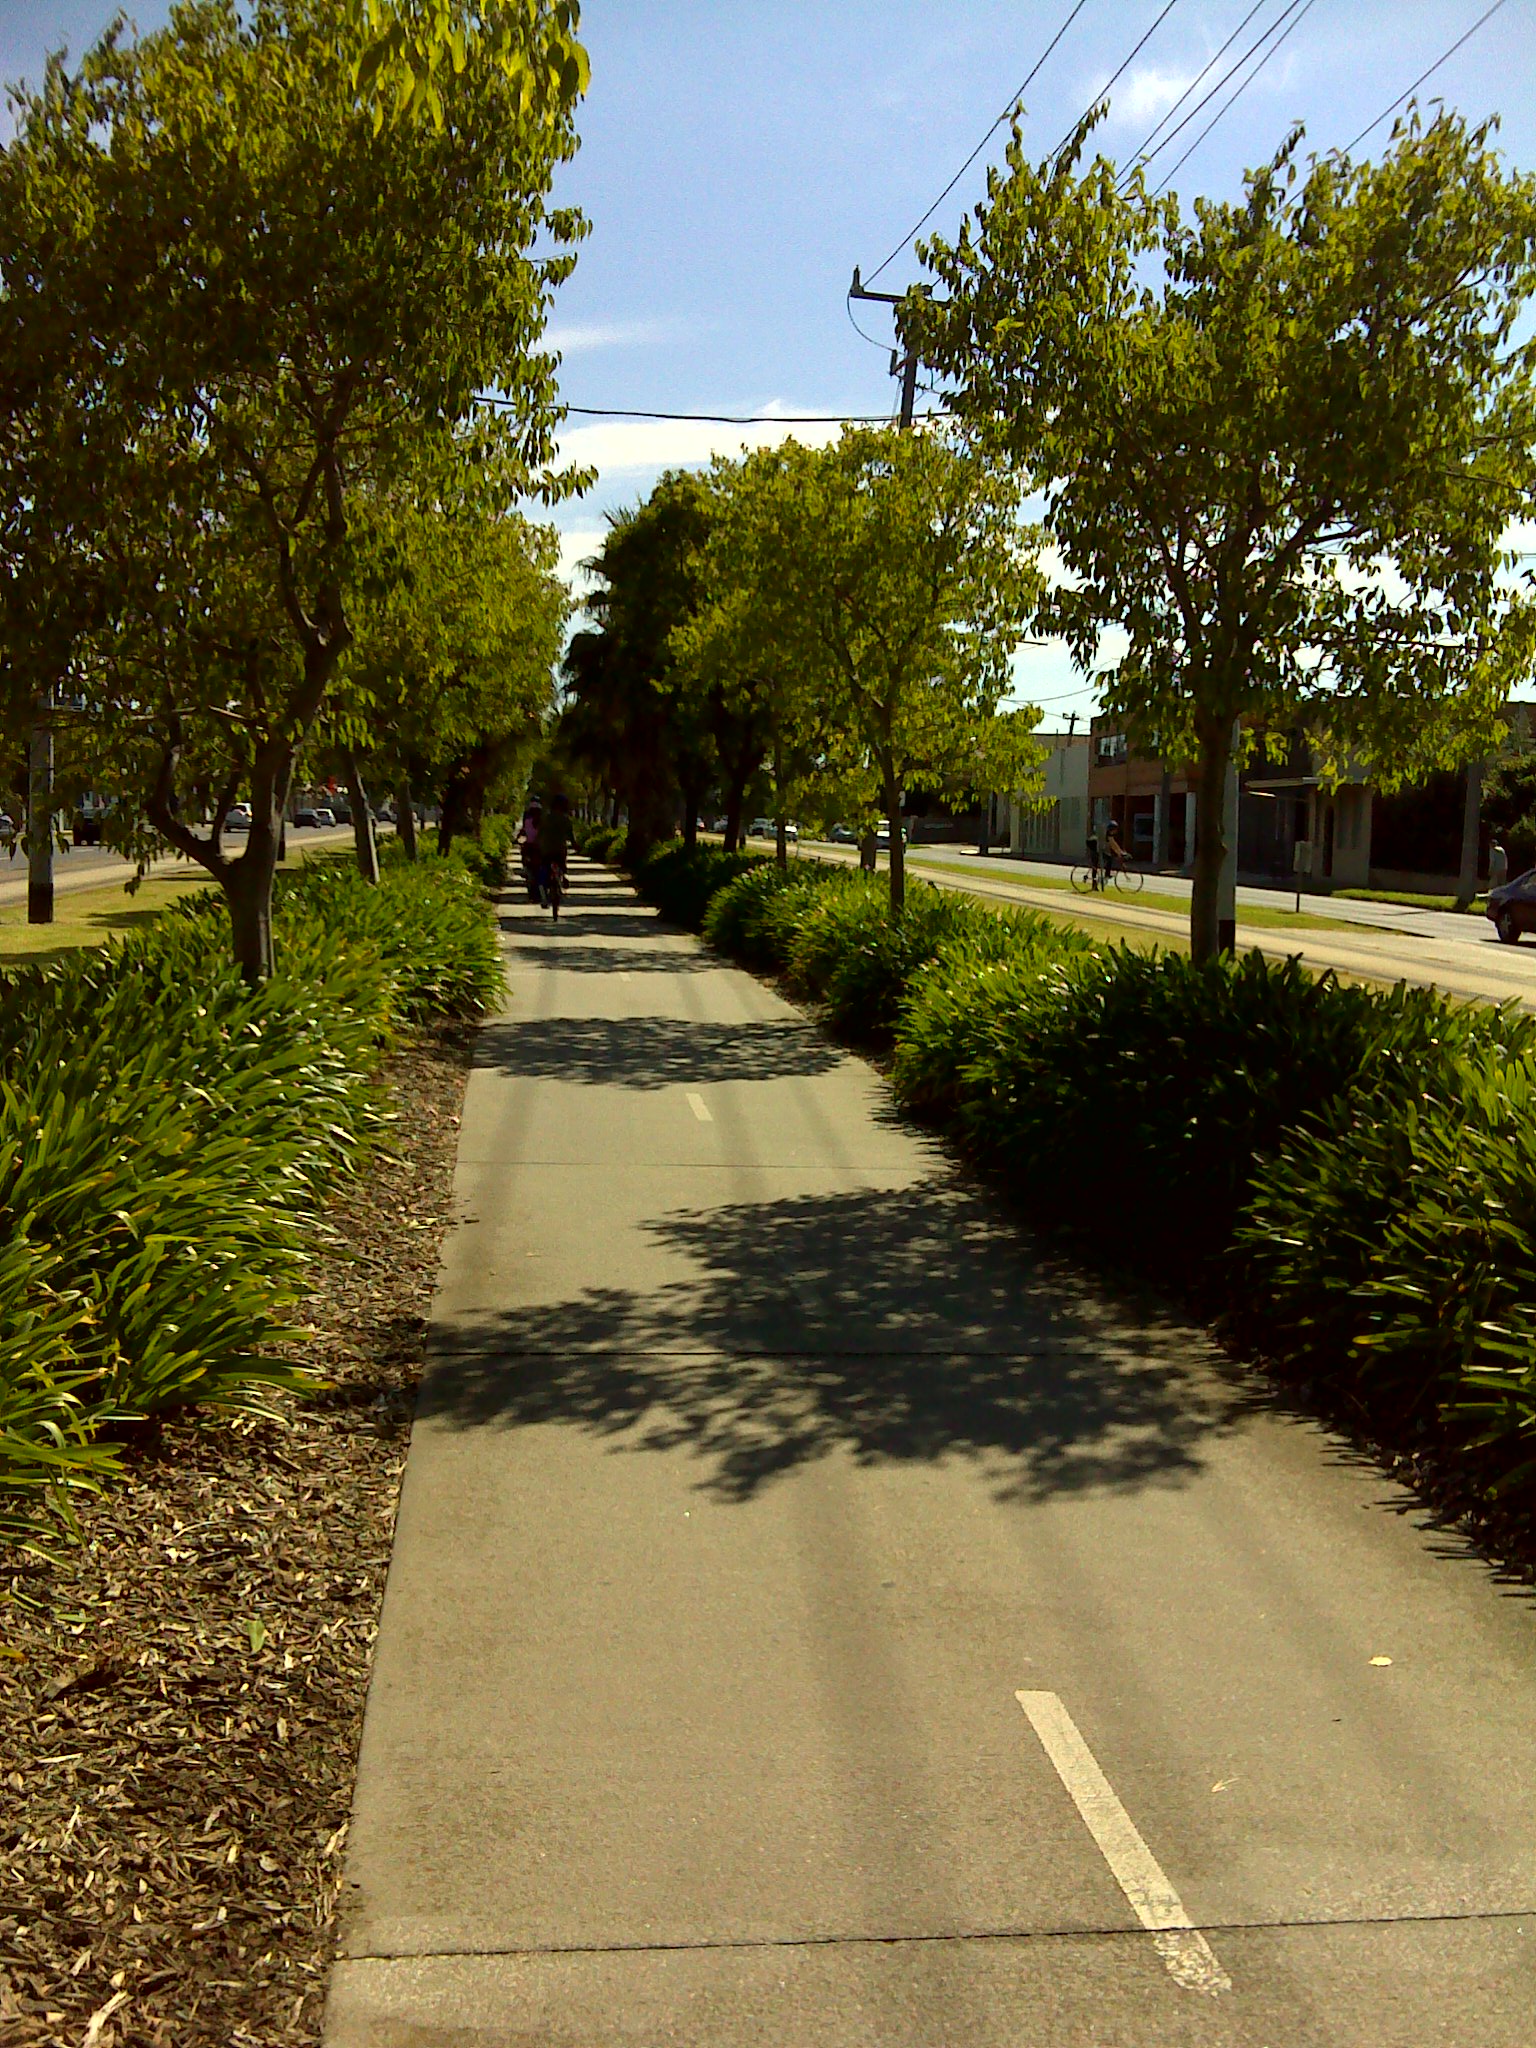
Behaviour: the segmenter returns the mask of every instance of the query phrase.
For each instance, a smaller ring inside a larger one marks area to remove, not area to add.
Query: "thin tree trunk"
[[[1196,828],[1191,905],[1190,946],[1193,963],[1202,965],[1216,958],[1219,951],[1220,883],[1226,852],[1225,827],[1226,778],[1232,750],[1232,728],[1230,723],[1202,721],[1198,733]]]
[[[28,925],[51,925],[54,921],[54,763],[52,718],[52,689],[40,693],[30,739],[27,829],[28,847]]]
[[[396,831],[404,849],[406,860],[416,861],[418,853],[414,801],[409,778],[403,775],[397,782],[395,794],[396,816]]]
[[[905,848],[902,830],[901,802],[903,793],[893,778],[887,777],[884,788],[884,797],[888,824],[890,909],[893,917],[899,917],[905,907]]]
[[[776,738],[773,753],[773,767],[775,802],[775,845],[776,863],[780,870],[787,872],[787,835],[782,788],[783,780],[782,747]]]
[[[272,923],[272,884],[276,861],[276,832],[259,820],[254,820],[244,853],[220,877],[230,918],[234,954],[243,979],[253,987],[273,974],[275,963]]]
[[[355,851],[359,871],[370,886],[379,886],[378,854],[371,811],[360,768],[352,751],[348,750],[345,758],[346,776],[353,823]]]
[[[1482,789],[1485,764],[1479,760],[1467,765],[1457,901],[1457,909],[1466,910],[1470,908],[1477,894],[1481,827]]]
[[[697,817],[699,798],[697,791],[685,786],[683,790],[684,814],[682,837],[686,850],[691,853],[697,848]]]

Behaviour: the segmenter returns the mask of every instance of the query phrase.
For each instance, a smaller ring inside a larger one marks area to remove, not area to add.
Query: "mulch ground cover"
[[[318,2041],[363,1706],[438,1255],[446,1221],[472,1031],[424,1032],[387,1064],[399,1118],[391,1144],[357,1181],[339,1187],[331,1215],[336,1239],[317,1268],[309,1359],[330,1385],[278,1423],[237,1423],[180,1415],[132,1444],[127,1478],[79,1509],[81,1541],[43,1560],[0,1562],[0,2042],[7,2048],[283,2048]]]

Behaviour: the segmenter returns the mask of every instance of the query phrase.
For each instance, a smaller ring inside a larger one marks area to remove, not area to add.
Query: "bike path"
[[[994,2048],[1021,2043],[1268,2048],[1529,2048],[1536,1995],[1536,1614],[1377,1474],[1312,1425],[1276,1414],[1189,1329],[1042,1256],[972,1190],[934,1142],[893,1118],[880,1079],[762,985],[661,926],[614,878],[577,862],[560,926],[509,900],[510,1005],[483,1033],[465,1109],[455,1200],[368,1703],[326,2037],[331,2048],[676,2043],[693,2048]]]

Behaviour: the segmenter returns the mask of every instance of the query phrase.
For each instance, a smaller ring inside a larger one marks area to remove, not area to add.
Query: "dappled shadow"
[[[723,963],[700,948],[676,946],[669,949],[656,945],[657,927],[653,924],[645,928],[652,942],[647,946],[581,944],[561,923],[563,928],[554,944],[519,943],[509,948],[510,957],[522,965],[554,965],[565,971],[595,974],[662,975],[720,973]],[[606,936],[613,927],[605,920],[602,933]],[[519,929],[516,925],[503,921],[507,930]]]
[[[1001,1499],[1183,1484],[1201,1468],[1203,1442],[1238,1423],[1251,1399],[1215,1369],[1211,1348],[1185,1327],[1153,1315],[1120,1314],[1041,1274],[1026,1240],[943,1180],[897,1193],[856,1192],[675,1212],[647,1227],[672,1272],[651,1291],[592,1287],[569,1301],[455,1322],[436,1331],[420,1412],[464,1426],[563,1423],[588,1430],[631,1452],[690,1452],[700,1463],[702,1488],[741,1501],[791,1469],[841,1450],[863,1463],[973,1460]]]
[[[712,1023],[641,1015],[618,1018],[556,1018],[500,1021],[483,1029],[476,1050],[476,1062],[519,1077],[646,1089],[814,1076],[831,1070],[844,1055],[796,1018],[734,1023]]]

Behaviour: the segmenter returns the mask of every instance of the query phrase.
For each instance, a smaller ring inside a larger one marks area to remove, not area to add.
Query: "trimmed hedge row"
[[[712,896],[698,924],[716,948],[822,1002],[841,1034],[892,1052],[892,1088],[903,1107],[950,1128],[1041,1219],[1191,1295],[1283,1373],[1311,1383],[1392,1440],[1432,1433],[1474,1485],[1526,1519],[1536,1513],[1536,1018],[1514,1010],[1467,1007],[1428,989],[1355,987],[1253,954],[1199,970],[1184,955],[1097,947],[1070,929],[917,885],[899,922],[890,920],[883,887],[840,867],[795,861],[786,872],[757,862]],[[668,850],[670,887],[681,902],[680,851]]]
[[[390,866],[376,891],[345,864],[315,863],[280,881],[274,916],[280,972],[261,988],[246,988],[230,965],[226,914],[211,892],[170,909],[149,932],[0,978],[0,1492],[10,1498],[112,1468],[115,1455],[101,1437],[114,1425],[185,1403],[260,1410],[274,1388],[311,1384],[291,1362],[298,1311],[328,1189],[361,1161],[385,1123],[370,1077],[396,1028],[437,1015],[474,1016],[497,998],[501,977],[494,922],[468,866],[453,859]]]

